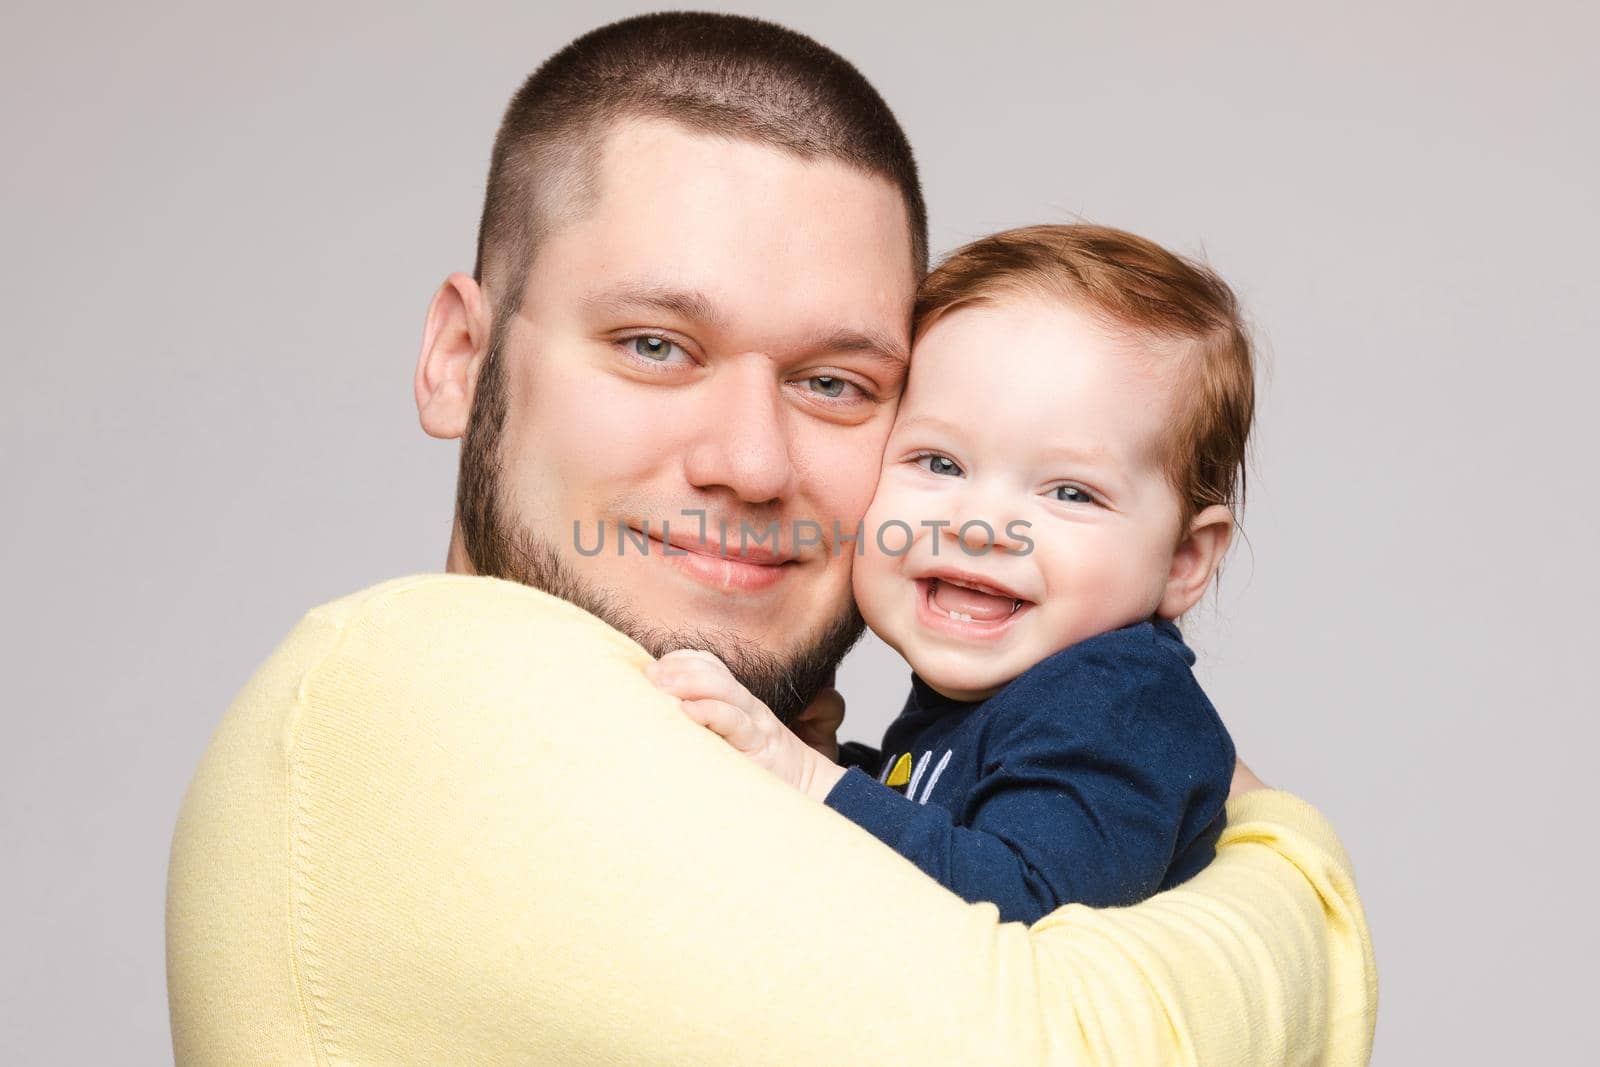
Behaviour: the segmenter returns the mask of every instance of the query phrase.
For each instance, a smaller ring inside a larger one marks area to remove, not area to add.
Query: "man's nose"
[[[695,412],[702,424],[695,429],[685,461],[685,478],[698,489],[727,488],[745,503],[768,503],[787,497],[793,489],[795,470],[780,384],[766,358],[753,357],[729,362],[706,386],[705,403]]]

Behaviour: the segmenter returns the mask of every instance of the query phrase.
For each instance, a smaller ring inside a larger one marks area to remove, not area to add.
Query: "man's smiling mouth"
[[[793,571],[799,558],[759,546],[722,546],[716,542],[672,533],[669,542],[663,542],[655,532],[649,532],[648,554],[660,556],[676,570],[722,593],[752,594],[774,587]]]

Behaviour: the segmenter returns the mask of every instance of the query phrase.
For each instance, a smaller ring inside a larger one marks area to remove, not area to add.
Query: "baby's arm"
[[[1050,676],[1013,699],[1002,693],[986,727],[976,784],[945,808],[928,799],[928,789],[907,797],[855,769],[848,772],[826,798],[826,803],[878,837],[941,883],[969,901],[993,901],[1005,920],[1032,921],[1067,902],[1103,906],[1135,903],[1159,890],[1179,854],[1191,870],[1204,860],[1216,833],[1234,762],[1231,744],[1207,706],[1179,700],[1149,672],[1111,668],[1105,655],[1050,669]],[[940,745],[911,757],[932,763],[941,757]]]
[[[645,670],[648,678],[659,688],[679,698],[682,709],[689,718],[716,733],[746,757],[817,800],[824,799],[845,770],[823,754],[842,717],[842,704],[835,695],[815,702],[803,714],[798,726],[809,735],[804,740],[781,722],[773,712],[736,679],[718,657],[708,651],[678,650],[665,655]]]

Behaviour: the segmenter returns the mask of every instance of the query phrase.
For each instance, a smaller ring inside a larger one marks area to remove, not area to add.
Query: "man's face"
[[[698,135],[662,121],[619,126],[602,147],[594,203],[545,239],[532,265],[518,312],[497,335],[507,408],[490,485],[490,520],[475,540],[496,545],[489,570],[560,594],[612,622],[657,655],[676,646],[717,651],[780,715],[802,706],[861,629],[849,595],[853,541],[837,549],[836,529],[851,536],[870,501],[905,371],[909,311],[915,280],[905,208],[894,186],[833,161],[805,161],[770,146]]]

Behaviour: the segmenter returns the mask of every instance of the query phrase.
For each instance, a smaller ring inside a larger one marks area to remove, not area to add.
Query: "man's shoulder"
[[[642,674],[651,657],[638,644],[589,613],[565,601],[515,582],[435,573],[386,581],[312,609],[267,667],[286,682],[267,697],[288,749],[308,760],[351,751],[349,741],[369,728],[372,736],[383,736],[393,758],[404,762],[407,753],[477,745],[487,737],[506,738],[528,729],[550,708],[651,703],[659,694]]]
[[[647,655],[637,643],[592,614],[567,601],[520,583],[495,578],[434,572],[390,579],[314,607],[306,614],[306,620],[341,633],[353,627],[378,627],[393,633],[416,629],[442,640],[482,639],[496,633],[568,647],[590,646],[634,656]]]
[[[345,714],[353,707],[369,703],[420,708],[464,704],[487,708],[520,703],[536,690],[549,696],[575,697],[623,680],[643,679],[642,669],[652,658],[634,641],[576,605],[519,583],[467,575],[425,574],[388,580],[311,608],[257,673],[279,681],[256,698],[288,716],[290,736],[318,706]]]
[[[542,704],[617,702],[644,704],[667,699],[643,677],[651,656],[631,639],[572,604],[518,583],[462,575],[430,574],[388,580],[312,608],[263,661],[234,698],[216,730],[202,766],[223,768],[222,778],[235,780],[281,773],[283,758],[340,750],[364,721],[397,745],[421,738],[425,747],[438,743],[438,725],[473,718],[484,728],[523,717]],[[306,739],[321,736],[322,745],[307,747]]]
[[[601,620],[569,602],[521,583],[483,576],[446,573],[423,573],[389,579],[314,607],[309,614],[337,623],[364,615],[397,614],[434,610],[446,611],[469,610],[493,616],[505,616],[589,628],[622,636]]]

